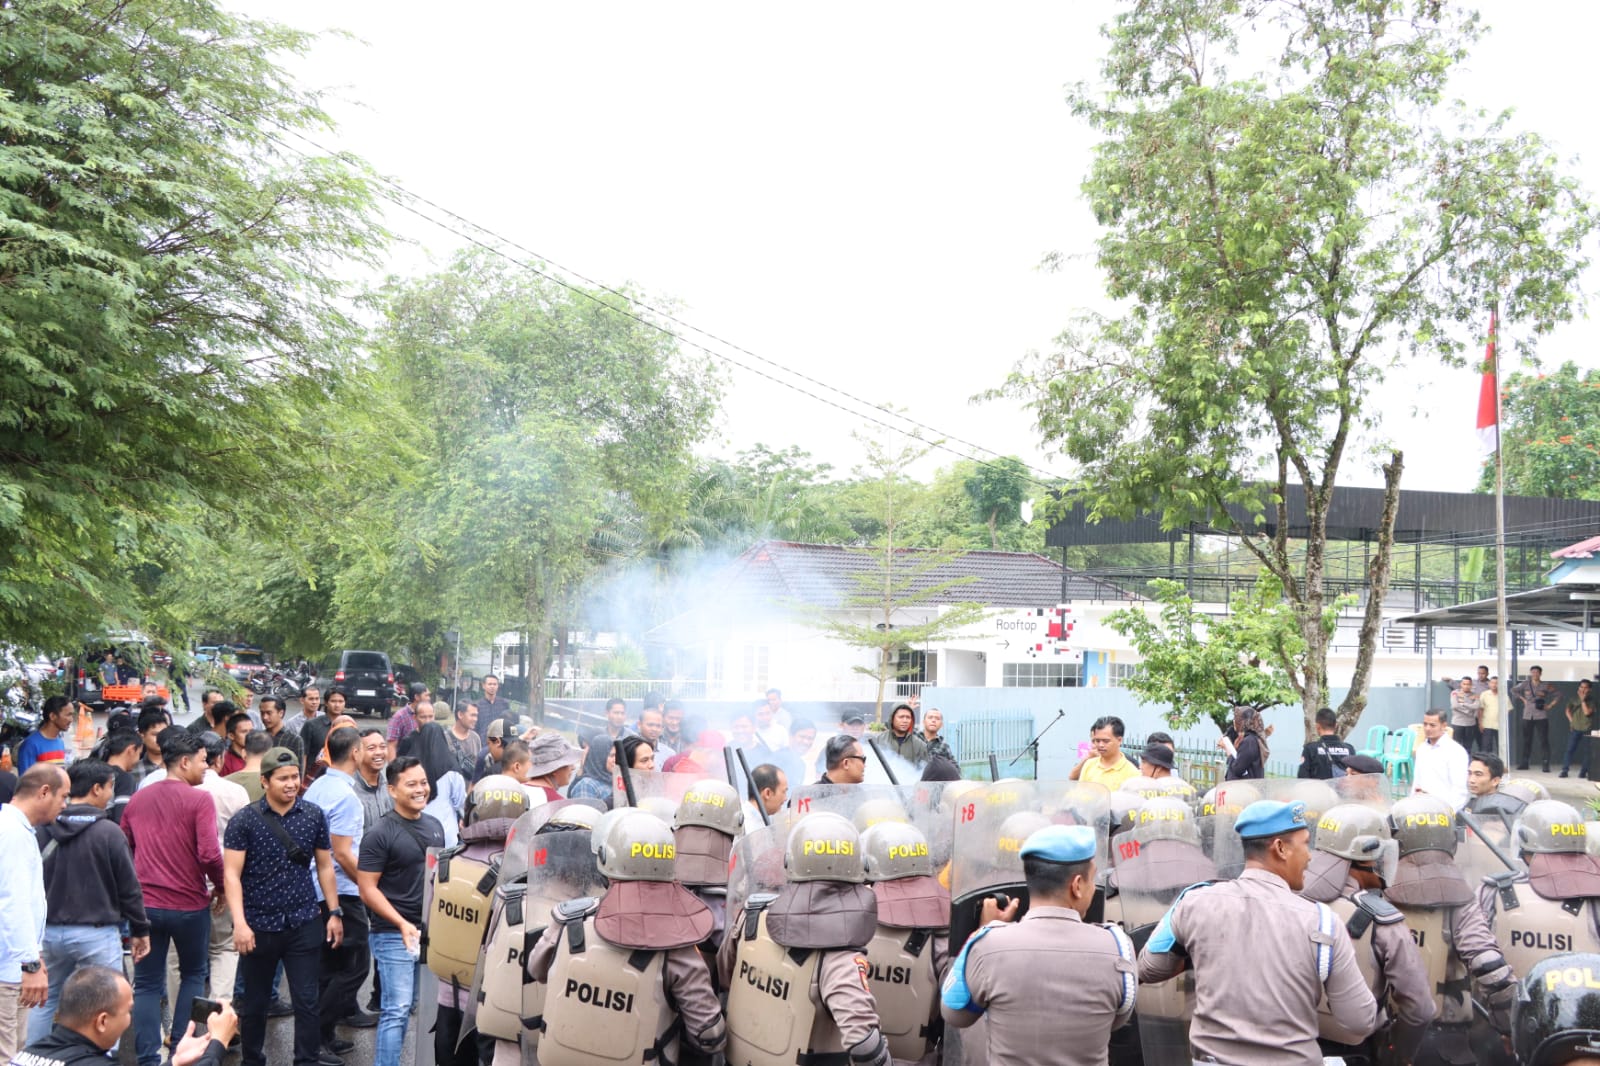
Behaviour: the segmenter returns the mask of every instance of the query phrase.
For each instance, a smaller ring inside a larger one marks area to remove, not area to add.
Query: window
[[[1110,687],[1126,687],[1128,681],[1139,673],[1142,664],[1134,663],[1113,663],[1108,664],[1108,683]]]
[[[764,692],[768,686],[769,660],[769,649],[765,646],[746,646],[743,650],[743,687],[746,692]]]
[[[1079,687],[1081,683],[1081,664],[1070,662],[1039,662],[1035,663],[1004,663],[1002,682],[1006,687]]]

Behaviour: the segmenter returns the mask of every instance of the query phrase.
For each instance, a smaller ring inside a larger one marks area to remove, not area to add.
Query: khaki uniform
[[[1373,921],[1353,940],[1359,967],[1378,1003],[1386,1008],[1391,1022],[1386,1042],[1394,1047],[1396,1055],[1403,1061],[1411,1061],[1437,1011],[1425,961],[1404,921],[1386,924]],[[1352,918],[1357,918],[1358,927],[1365,919],[1364,913],[1360,918],[1354,898],[1362,890],[1353,877],[1346,880],[1343,897],[1329,904],[1349,931]]]
[[[1247,868],[1237,879],[1194,888],[1177,901],[1164,920],[1173,937],[1173,951],[1151,950],[1166,931],[1159,928],[1139,957],[1139,980],[1158,984],[1185,969],[1185,951],[1196,975],[1196,1007],[1190,1030],[1195,1059],[1245,1066],[1320,1066],[1318,1007],[1325,994],[1330,1020],[1344,1042],[1360,1043],[1378,1026],[1378,1007],[1362,976],[1348,934],[1336,918],[1325,923],[1322,906],[1296,895],[1280,877],[1259,868]]]
[[[1087,923],[1071,908],[1040,906],[1031,909],[1016,925],[992,924],[967,953],[964,978],[973,1003],[987,1013],[941,1008],[946,1025],[965,1028],[984,1017],[988,1036],[987,1062],[1004,1066],[1104,1066],[1111,1032],[1127,1022],[1136,1003],[1124,979],[1134,971],[1133,961],[1123,957],[1116,934],[1104,927]]]
[[[1479,903],[1490,923],[1507,962],[1516,974],[1526,975],[1541,961],[1554,954],[1600,953],[1600,901],[1595,898],[1556,899],[1545,897],[1532,887],[1524,874],[1514,878],[1509,875],[1494,879],[1480,890]]]

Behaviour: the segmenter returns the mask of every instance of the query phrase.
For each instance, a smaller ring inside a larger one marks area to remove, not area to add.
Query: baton
[[[754,791],[754,785],[749,766],[743,749],[734,749],[737,755],[738,761],[744,771],[747,784],[747,791]],[[763,826],[770,826],[771,822],[769,815],[760,799],[759,794],[754,797],[754,805],[763,822]]]
[[[638,807],[635,790],[631,777],[630,769],[627,764],[623,741],[619,739],[613,742],[616,758],[617,768],[622,780],[628,807]]]
[[[890,766],[881,750],[879,749],[875,740],[869,738],[866,742],[877,756],[879,761],[883,767],[892,785],[898,785],[898,780],[893,770]]]

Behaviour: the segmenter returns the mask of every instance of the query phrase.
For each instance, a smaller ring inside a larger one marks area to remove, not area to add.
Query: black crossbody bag
[[[293,864],[300,867],[309,867],[311,860],[304,850],[295,842],[280,820],[268,818],[265,809],[266,801],[262,799],[260,809],[253,803],[250,808],[284,848],[288,859]]]

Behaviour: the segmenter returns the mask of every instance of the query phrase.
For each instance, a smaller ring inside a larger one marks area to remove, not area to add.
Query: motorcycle
[[[0,748],[8,751],[40,726],[43,713],[31,697],[25,682],[18,682],[0,692]]]

